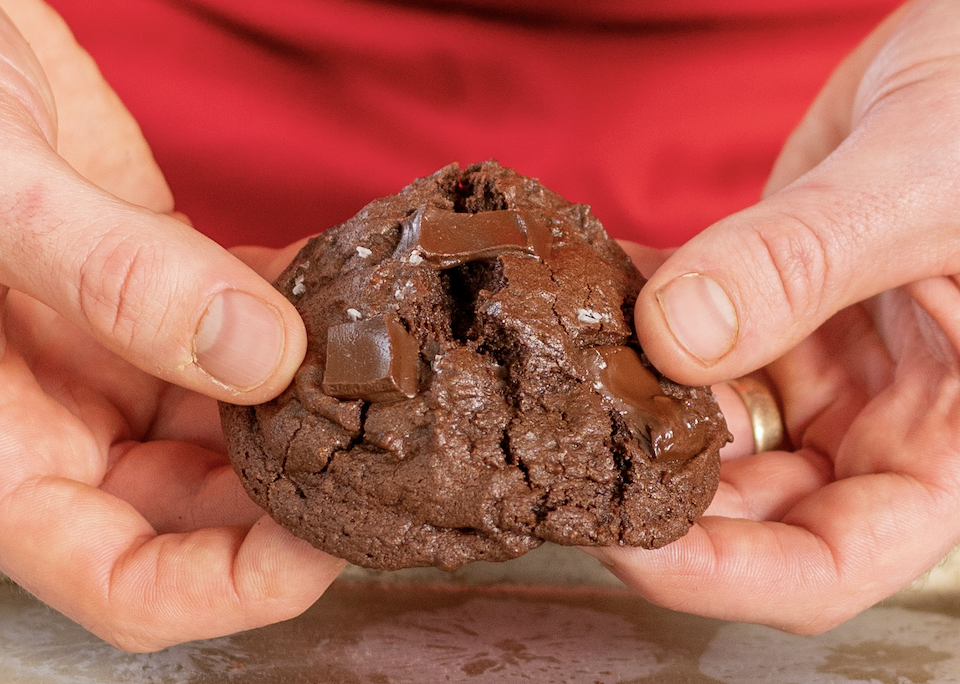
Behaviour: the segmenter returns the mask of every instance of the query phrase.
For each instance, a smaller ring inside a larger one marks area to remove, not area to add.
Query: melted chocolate
[[[643,365],[638,354],[633,348],[625,346],[597,346],[588,351],[590,362],[598,388],[606,396],[615,402],[630,428],[638,432],[649,440],[653,458],[658,461],[682,461],[697,455],[704,447],[704,435],[685,419],[683,408],[676,400],[664,394],[655,375]]]
[[[477,213],[460,213],[423,204],[404,225],[404,236],[398,249],[399,254],[415,253],[438,268],[445,269],[473,261],[493,259],[505,251],[520,251],[543,258],[548,256],[552,240],[549,228],[536,220],[527,212],[511,210],[484,211]]]
[[[393,316],[376,316],[371,318],[331,326],[328,330],[325,371],[322,386],[324,393],[342,399],[360,399],[370,401],[392,401],[415,396],[418,390],[419,350],[417,342]]]

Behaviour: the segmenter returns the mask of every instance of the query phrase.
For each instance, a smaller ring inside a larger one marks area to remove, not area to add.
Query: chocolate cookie
[[[450,570],[473,560],[501,561],[518,556],[547,540],[566,545],[633,545],[656,548],[682,536],[707,507],[719,483],[719,449],[730,437],[710,389],[680,386],[662,377],[645,359],[632,328],[632,308],[643,278],[585,205],[570,203],[536,182],[491,161],[461,169],[454,164],[364,208],[357,216],[311,240],[275,283],[301,313],[309,335],[309,350],[293,384],[276,400],[254,407],[222,405],[221,415],[232,461],[250,495],[281,524],[325,551],[365,567],[388,569],[431,565]]]

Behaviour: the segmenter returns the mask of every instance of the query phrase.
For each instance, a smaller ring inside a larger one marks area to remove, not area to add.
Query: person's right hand
[[[305,353],[305,332],[297,312],[260,275],[175,216],[171,194],[134,122],[57,16],[38,0],[0,0],[0,79],[0,467],[0,569],[44,601],[116,645],[133,650],[152,650],[185,640],[216,636],[292,617],[313,603],[343,565],[281,529],[251,503],[225,458],[214,399],[246,404],[266,401],[285,389]]]
[[[720,488],[707,512],[685,537],[658,550],[612,548],[595,551],[627,583],[656,604],[721,619],[755,622],[806,635],[830,629],[911,583],[960,542],[960,125],[960,5],[954,0],[911,0],[890,16],[839,66],[784,147],[769,179],[763,200],[712,225],[658,263],[647,253],[641,263],[651,277],[637,299],[637,336],[652,363],[671,379],[692,384],[714,384],[761,369],[780,400],[788,440],[784,448],[724,462]]]

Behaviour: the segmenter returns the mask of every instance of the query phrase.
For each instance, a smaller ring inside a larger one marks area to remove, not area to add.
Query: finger
[[[9,146],[23,153],[6,155],[0,161],[0,178],[8,192],[6,210],[0,212],[7,230],[0,232],[0,281],[49,305],[114,352],[140,368],[169,381],[235,403],[257,403],[276,395],[290,382],[305,350],[305,333],[297,311],[263,279],[216,244],[177,220],[122,202],[86,182],[37,141],[7,140]]]
[[[125,501],[134,507],[158,533],[183,532],[222,526],[250,527],[264,512],[247,495],[231,465],[224,456],[187,443],[170,441],[153,441],[145,443],[133,442],[122,443],[113,447],[110,467],[99,489]]]
[[[795,633],[810,634],[827,631],[906,585],[928,569],[952,547],[929,538],[928,530],[941,515],[956,515],[956,505],[941,493],[934,495],[918,482],[894,476],[877,475],[842,481],[805,500],[782,522],[758,522],[733,518],[705,517],[683,539],[655,551],[632,548],[609,548],[593,551],[619,578],[653,602],[669,608],[727,620],[759,623]]]
[[[0,358],[3,358],[8,341],[7,340],[6,326],[4,324],[3,315],[2,315],[6,307],[7,300],[9,293],[9,289],[7,286],[0,284]]]
[[[753,433],[750,415],[741,397],[728,383],[719,383],[711,388],[727,424],[728,429],[733,436],[733,440],[720,449],[721,458],[725,461],[740,458],[755,453]],[[619,244],[640,272],[646,277],[653,274],[669,257],[674,250],[652,248],[627,240],[618,240]]]
[[[927,10],[919,15],[907,12],[883,52],[860,82],[874,84],[850,104],[850,132],[839,146],[802,177],[757,204],[710,227],[681,248],[656,271],[637,301],[637,331],[642,345],[654,364],[671,378],[689,384],[703,384],[740,376],[779,357],[840,309],[888,289],[929,276],[960,272],[960,234],[956,218],[960,200],[960,152],[960,129],[942,124],[960,114],[960,102],[943,94],[957,92],[960,80],[960,5],[944,2],[910,6]],[[812,138],[804,133],[793,148]],[[821,150],[810,152],[812,161],[823,155]],[[825,106],[813,115],[826,118]]]
[[[795,452],[777,451],[745,456],[724,462],[721,468],[721,481],[718,490],[705,515],[763,521],[778,521],[803,499],[825,486],[833,479],[833,463],[815,450],[804,449]]]
[[[730,431],[733,436],[733,440],[720,449],[721,458],[726,461],[743,457],[755,453],[753,432],[750,415],[740,395],[727,383],[719,383],[711,388]],[[618,240],[619,244],[645,278],[651,276],[669,257],[676,250],[652,248],[627,240]]]
[[[112,351],[150,373],[217,398],[238,403],[258,403],[278,394],[289,382],[305,351],[305,332],[295,309],[265,281],[213,242],[177,220],[120,200],[80,176],[54,149],[56,120],[49,88],[29,47],[4,16],[0,18],[0,135],[4,153],[0,158],[0,224],[0,284],[25,292],[53,308]]]
[[[79,46],[66,24],[50,6],[38,0],[4,0],[3,9],[26,39],[42,70],[57,110],[56,150],[81,175],[105,190],[132,203],[160,212],[170,212],[173,202],[171,193],[136,122],[104,79],[90,55]]]
[[[57,120],[54,96],[39,61],[28,43],[3,9],[0,9],[0,86],[3,101],[15,110],[22,110],[25,116],[9,123],[15,126],[22,126],[25,133],[38,134],[50,144],[55,146],[57,137]]]
[[[854,113],[855,99],[862,78],[877,54],[900,24],[909,7],[906,2],[889,16],[838,66],[797,127],[788,138],[775,163],[764,189],[764,196],[771,195],[781,190],[812,169],[836,149],[849,134]]]
[[[4,309],[3,334],[30,370],[36,383],[46,395],[36,400],[51,398],[86,425],[106,452],[113,444],[127,440],[184,441],[218,453],[225,453],[226,448],[216,400],[167,383],[135,369],[46,306],[21,292],[13,291],[2,302]]]
[[[723,460],[720,488],[709,510],[710,514],[761,520],[778,520],[799,501],[829,483],[835,476],[835,460],[851,427],[873,399],[890,386],[892,379],[891,359],[864,307],[851,307],[835,316],[811,336],[765,370],[765,382],[778,388],[788,442],[797,445],[796,451],[776,451],[755,455],[744,446],[737,452],[720,451]],[[735,439],[733,447],[741,440],[753,448],[752,429],[747,411],[740,396],[725,383],[713,386],[722,410]],[[886,470],[883,461],[874,461],[872,472]],[[869,462],[866,452],[858,450],[854,457]]]
[[[596,552],[624,581],[662,605],[720,618],[758,622],[795,632],[808,633],[826,630],[918,578],[960,541],[960,483],[957,418],[960,401],[955,350],[930,343],[932,331],[904,317],[921,315],[920,307],[910,306],[902,289],[881,298],[897,311],[884,313],[891,326],[909,333],[897,351],[904,355],[893,383],[876,395],[860,390],[821,407],[802,432],[803,448],[794,455],[766,454],[723,464],[723,483],[712,513],[752,519],[705,517],[686,538],[657,551],[612,549]],[[956,328],[958,291],[954,280],[925,281],[917,295],[923,312],[941,326]],[[800,350],[814,346],[811,339]]]
[[[217,519],[231,524],[183,534],[160,535],[132,505],[99,488],[107,472],[106,444],[72,412],[45,394],[13,347],[0,360],[0,464],[5,475],[0,481],[0,569],[35,595],[115,645],[132,650],[153,650],[181,641],[216,636],[293,617],[312,603],[344,564],[316,550],[264,518],[252,526],[236,524],[257,518],[242,504],[235,484],[229,483],[212,455],[186,446],[176,465],[161,445],[150,445],[129,464],[147,469],[146,478],[160,470],[147,457],[182,468],[184,483],[176,483],[172,472],[161,478],[155,496],[176,495],[186,519],[175,524],[189,526]],[[171,521],[174,511],[155,501],[146,511],[164,521]],[[142,476],[139,490],[129,489],[143,500],[149,499]],[[115,483],[135,476],[120,468]],[[230,510],[230,499],[242,515]]]
[[[727,383],[720,383],[711,387],[727,425],[728,429],[733,436],[733,440],[720,449],[720,453],[722,460],[726,461],[744,457],[755,453],[754,437],[750,414],[742,399],[736,391]]]
[[[157,404],[147,428],[141,431],[131,433],[130,438],[142,441],[169,441],[186,442],[217,454],[225,454],[227,450],[225,436],[220,425],[219,409],[216,401],[210,398],[182,388],[167,385],[162,388],[162,399]]]
[[[220,636],[293,618],[314,603],[345,564],[296,539],[265,516],[250,528],[232,527],[211,528],[185,534],[157,535],[132,507],[104,492],[72,480],[52,477],[27,481],[0,500],[0,555],[4,571],[30,591],[92,632],[119,648],[134,651],[154,651],[179,642]]]

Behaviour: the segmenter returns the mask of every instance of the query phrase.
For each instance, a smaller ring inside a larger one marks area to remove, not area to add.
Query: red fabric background
[[[140,122],[183,210],[199,229],[227,245],[244,243],[280,246],[346,219],[372,198],[389,193],[453,160],[463,163],[494,157],[575,200],[589,204],[612,234],[660,246],[678,244],[722,216],[755,202],[778,148],[836,64],[896,3],[892,0],[671,0],[640,2],[624,0],[425,0],[421,2],[349,0],[52,0]]]

